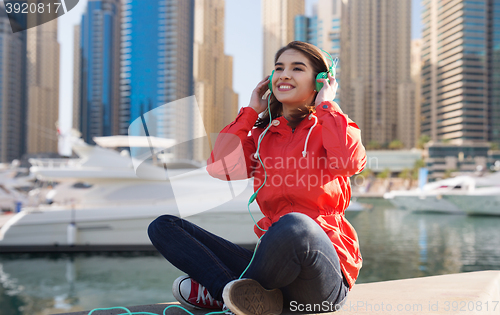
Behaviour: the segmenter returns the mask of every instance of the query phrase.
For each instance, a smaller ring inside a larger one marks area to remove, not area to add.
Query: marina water
[[[171,284],[182,272],[173,267],[162,257],[155,253],[84,253],[80,254],[0,254],[0,315],[44,315],[75,311],[89,310],[100,307],[125,306],[148,304],[174,301],[171,291]],[[500,270],[500,217],[477,217],[428,213],[414,213],[396,209],[384,200],[359,200],[372,203],[373,209],[359,214],[350,220],[358,232],[364,262],[357,283],[362,283],[492,269]]]

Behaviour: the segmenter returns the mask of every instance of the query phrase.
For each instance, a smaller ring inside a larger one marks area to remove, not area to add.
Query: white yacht
[[[80,157],[76,159],[31,159],[31,171],[42,180],[52,180],[60,183],[46,192],[39,191],[43,196],[44,203],[34,206],[25,207],[18,213],[4,223],[0,230],[0,252],[25,251],[120,250],[130,250],[153,249],[147,234],[148,224],[163,213],[184,217],[214,233],[239,244],[255,244],[257,239],[253,232],[253,221],[248,212],[248,202],[253,192],[253,185],[251,179],[227,182],[212,178],[203,167],[196,165],[174,169],[180,163],[171,163],[162,168],[136,159],[127,154],[96,146],[89,145],[80,140],[73,144],[73,151]],[[249,208],[256,222],[263,217],[255,201]],[[356,210],[358,203],[353,203],[352,208]]]
[[[457,177],[438,181],[426,184],[421,189],[407,190],[394,190],[384,194],[384,198],[390,201],[392,204],[401,209],[419,212],[433,212],[459,214],[466,213],[454,204],[443,198],[443,195],[452,194],[462,194],[467,191],[473,189],[474,185],[474,181],[472,177],[468,176],[459,176]]]
[[[482,177],[476,179],[475,187],[472,189],[459,195],[443,195],[444,199],[453,204],[464,211],[469,215],[485,215],[500,216],[500,172],[499,172]]]
[[[28,191],[33,188],[35,178],[31,176],[27,168],[20,167],[20,163],[18,160],[13,160],[11,164],[0,163],[0,208],[1,212],[14,212],[19,210],[21,205],[25,205],[28,204]]]
[[[498,189],[494,186],[500,186],[500,173],[496,173],[487,175],[481,177],[475,176],[459,176],[426,184],[420,189],[405,191],[394,191],[384,194],[384,198],[389,200],[396,206],[401,209],[406,209],[411,211],[468,214],[481,212],[479,205],[484,203],[486,198],[491,205],[495,205],[495,200],[498,201]],[[492,209],[486,212],[496,212]]]

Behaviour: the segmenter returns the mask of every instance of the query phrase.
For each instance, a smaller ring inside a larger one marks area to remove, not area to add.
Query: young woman
[[[344,302],[348,292],[355,282],[362,263],[356,232],[344,217],[351,195],[349,177],[362,170],[367,161],[358,126],[348,118],[333,100],[338,86],[334,77],[329,73],[328,78],[316,80],[317,73],[329,71],[330,66],[319,49],[311,44],[295,41],[279,50],[275,57],[275,69],[270,82],[268,76],[258,84],[252,94],[249,106],[241,109],[235,120],[220,132],[206,168],[212,176],[225,180],[254,178],[254,189],[258,192],[256,199],[265,216],[254,230],[261,239],[253,260],[240,280],[240,275],[250,262],[253,253],[206,231],[185,220],[172,216],[161,216],[151,223],[148,232],[152,243],[169,262],[189,275],[176,279],[173,288],[174,295],[181,304],[194,308],[221,309],[224,303],[235,314],[280,314],[283,308],[294,310],[311,310],[315,312],[329,312],[337,310]],[[267,100],[263,98],[271,82],[270,113]],[[323,84],[318,93],[316,88],[317,81]]]

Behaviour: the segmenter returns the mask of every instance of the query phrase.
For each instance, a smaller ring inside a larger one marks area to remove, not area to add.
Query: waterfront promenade
[[[495,270],[443,275],[399,280],[378,282],[355,285],[341,311],[333,313],[343,315],[360,314],[403,314],[407,315],[426,314],[500,314],[500,271]],[[127,307],[133,312],[148,312],[161,315],[166,307],[175,303],[158,304]],[[122,310],[92,312],[92,315],[114,315],[126,313]],[[183,315],[187,313],[177,308],[168,309],[167,315]],[[296,305],[295,312],[283,313],[287,315],[294,314],[314,314],[318,312],[299,312],[300,305]],[[63,314],[68,315],[88,315],[89,311]],[[203,311],[192,312],[197,315],[207,313]],[[329,307],[324,304],[315,307]]]

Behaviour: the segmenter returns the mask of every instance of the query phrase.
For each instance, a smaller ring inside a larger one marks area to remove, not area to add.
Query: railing
[[[38,159],[32,158],[28,160],[30,162],[32,166],[46,168],[71,168],[78,167],[82,164],[80,159]]]

